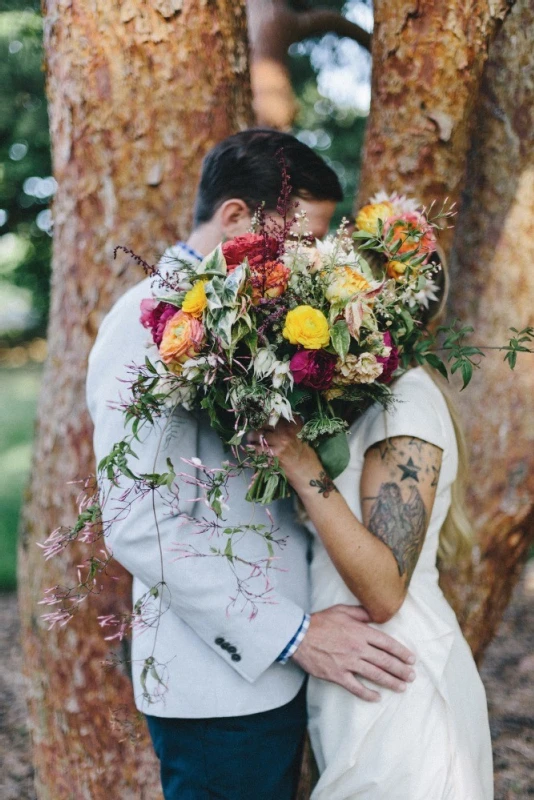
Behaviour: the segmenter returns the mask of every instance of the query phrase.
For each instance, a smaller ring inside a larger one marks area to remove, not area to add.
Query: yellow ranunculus
[[[206,280],[198,280],[193,286],[185,295],[182,306],[182,311],[188,313],[197,318],[200,318],[207,304],[205,289]]]
[[[405,271],[406,273],[407,264],[397,260],[393,260],[388,262],[386,266],[386,270],[388,277],[392,278],[398,281],[403,278]]]
[[[356,293],[365,291],[369,289],[370,285],[366,278],[356,270],[348,266],[340,266],[334,268],[329,277],[329,282],[325,292],[327,299],[331,302],[339,302],[350,299]]]
[[[384,222],[393,215],[394,211],[393,205],[388,202],[382,202],[380,203],[375,203],[364,206],[359,212],[356,218],[356,224],[357,228],[375,236],[378,232],[378,220],[380,219]]]
[[[299,344],[310,350],[320,349],[328,345],[330,340],[330,334],[328,322],[324,314],[319,310],[307,305],[301,305],[289,311],[286,317],[283,331],[283,335],[292,344]]]

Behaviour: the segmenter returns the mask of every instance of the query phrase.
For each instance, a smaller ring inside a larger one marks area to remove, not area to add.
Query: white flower
[[[273,392],[269,398],[269,415],[268,424],[273,427],[278,423],[281,416],[288,421],[294,421],[293,413],[289,401],[279,393]]]
[[[167,376],[160,377],[155,387],[155,393],[164,394],[165,398],[163,402],[165,407],[170,408],[180,405],[187,410],[192,410],[197,391],[197,387],[193,384],[184,384],[168,373]]]
[[[378,191],[370,200],[371,204],[387,202],[392,205],[396,214],[411,213],[416,212],[421,210],[421,204],[418,200],[401,195],[395,192],[390,194],[384,191]]]
[[[254,374],[260,378],[264,378],[271,374],[278,362],[277,361],[275,351],[269,347],[259,348],[254,359],[253,364]]]
[[[418,305],[428,309],[430,301],[438,301],[440,297],[435,293],[440,291],[437,283],[427,276],[425,285],[421,290],[417,291],[411,292],[408,298],[408,305],[411,307]]]
[[[272,371],[272,384],[275,389],[287,388],[292,389],[293,387],[294,379],[290,369],[289,359],[285,361],[276,361],[274,368]]]

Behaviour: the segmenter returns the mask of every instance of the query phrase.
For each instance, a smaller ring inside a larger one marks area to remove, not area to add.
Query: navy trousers
[[[162,786],[165,800],[293,800],[296,791],[306,724],[305,686],[291,702],[277,709],[245,716],[199,719],[170,719],[146,715],[149,730],[156,753],[160,761]]]

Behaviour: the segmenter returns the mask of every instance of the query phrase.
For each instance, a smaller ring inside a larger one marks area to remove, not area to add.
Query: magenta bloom
[[[386,383],[386,384],[391,382],[393,374],[399,366],[399,355],[398,350],[394,344],[393,346],[391,335],[388,330],[383,334],[384,346],[392,348],[389,356],[377,356],[377,361],[383,365],[383,371],[377,379],[377,382]]]
[[[166,323],[178,310],[174,305],[161,301],[157,301],[151,298],[146,298],[141,301],[141,311],[140,322],[146,328],[150,328],[154,342],[158,347],[162,340],[164,330]]]
[[[316,390],[327,390],[332,384],[337,356],[324,350],[303,350],[296,352],[290,362],[290,369],[293,375],[295,383]]]

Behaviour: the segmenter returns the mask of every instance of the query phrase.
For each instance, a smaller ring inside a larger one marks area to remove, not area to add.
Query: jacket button
[[[233,654],[237,653],[237,648],[234,646],[229,646],[225,649],[231,654]]]
[[[235,653],[234,652],[231,656],[231,659],[236,662],[238,662],[241,660],[241,656],[239,654]]]
[[[231,646],[229,643],[223,640],[223,643],[220,645],[223,650],[229,650]]]
[[[219,646],[222,646],[225,642],[224,638],[220,637],[219,637],[215,639],[215,644]]]

